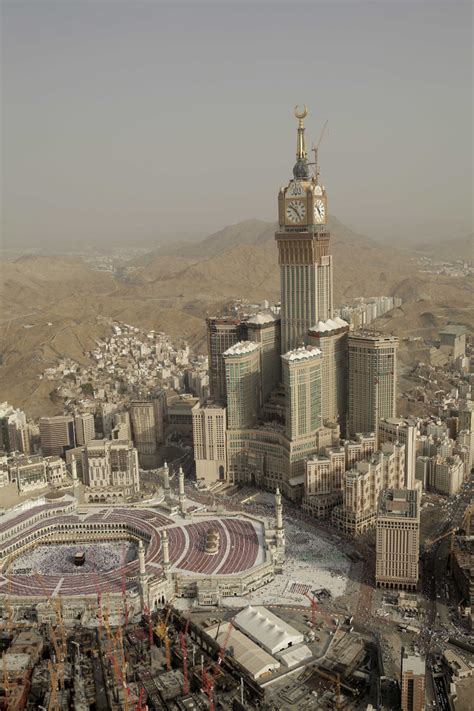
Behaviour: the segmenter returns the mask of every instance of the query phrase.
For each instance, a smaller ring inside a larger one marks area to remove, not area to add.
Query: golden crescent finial
[[[294,110],[294,114],[297,119],[301,120],[305,118],[308,114],[308,110],[305,104],[303,112],[298,112],[298,105],[295,105]]]

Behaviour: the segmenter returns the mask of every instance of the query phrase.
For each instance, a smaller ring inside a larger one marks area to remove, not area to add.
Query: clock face
[[[292,200],[287,204],[286,211],[286,217],[289,222],[296,223],[301,222],[304,218],[306,214],[306,208],[304,202],[300,200]]]
[[[320,223],[324,222],[325,218],[325,206],[323,201],[319,199],[318,198],[315,202],[314,207],[314,219],[316,223]]]
[[[288,188],[286,193],[287,197],[302,196],[304,191],[302,185],[297,181],[292,181]]]

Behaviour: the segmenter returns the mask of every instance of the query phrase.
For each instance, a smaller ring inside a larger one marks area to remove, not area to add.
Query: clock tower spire
[[[308,114],[308,110],[305,104],[302,112],[298,112],[298,105],[296,105],[294,109],[294,116],[298,119],[297,140],[296,163],[293,169],[294,179],[310,180],[311,176],[307,159],[307,155],[305,141],[305,131],[304,120]]]
[[[333,317],[333,296],[332,259],[329,248],[330,236],[327,227],[327,201],[325,187],[318,184],[318,178],[312,174],[306,153],[304,120],[308,114],[306,104],[301,112],[295,107],[294,114],[298,121],[296,162],[293,168],[293,176],[288,185],[280,190],[278,201],[279,205],[279,229],[275,235],[279,252],[281,295],[281,338],[283,355],[306,341],[307,331],[320,321],[325,321]]]

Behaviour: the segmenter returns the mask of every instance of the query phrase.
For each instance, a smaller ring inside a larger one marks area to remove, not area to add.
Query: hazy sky
[[[170,233],[209,232],[249,217],[276,220],[278,188],[290,178],[296,146],[296,122],[292,115],[294,103],[308,104],[307,140],[316,139],[326,118],[330,125],[320,150],[322,178],[328,189],[330,212],[354,229],[374,237],[393,238],[414,234],[421,238],[462,235],[472,230],[473,161],[472,2],[401,2],[317,1],[189,2],[73,0],[47,1],[2,0],[2,231],[5,245],[22,240],[41,243],[45,238],[70,240],[136,240]]]

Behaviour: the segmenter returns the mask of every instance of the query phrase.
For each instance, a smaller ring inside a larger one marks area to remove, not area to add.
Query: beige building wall
[[[399,442],[405,445],[405,479],[404,486],[411,489],[414,488],[415,483],[418,430],[415,422],[402,418],[383,418],[379,420],[377,431],[377,437],[379,446],[386,442]]]
[[[363,532],[375,523],[379,495],[382,489],[387,487],[394,488],[402,487],[404,483],[404,458],[405,446],[401,444],[384,443],[382,450],[374,452],[369,458],[358,462],[344,474],[342,484],[342,505],[334,508],[332,512],[332,516],[334,523],[347,533],[357,535]],[[351,466],[346,455],[346,467]]]
[[[193,434],[194,454],[197,479],[204,479],[209,483],[226,478],[227,471],[226,460],[226,408],[218,402],[209,401],[203,404],[197,402],[193,408]]]
[[[122,488],[125,494],[130,495],[137,493],[140,487],[138,453],[131,441],[111,440],[92,440],[84,448],[82,458],[83,481],[87,487],[105,489],[112,487]]]
[[[380,494],[377,516],[376,529],[376,586],[412,590],[417,589],[419,574],[419,541],[420,519],[419,490],[384,489]]]

